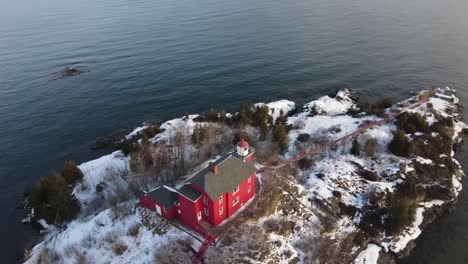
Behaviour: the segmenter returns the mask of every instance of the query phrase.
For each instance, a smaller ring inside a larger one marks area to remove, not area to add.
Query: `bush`
[[[211,108],[207,114],[206,117],[206,121],[211,122],[218,122],[219,119],[217,110],[213,108]]]
[[[404,132],[403,130],[399,130],[399,131],[395,133],[393,138],[388,147],[391,152],[395,155],[405,157],[410,157],[412,153],[412,145],[406,137]]]
[[[425,118],[418,113],[410,113],[406,112],[404,113],[403,113],[397,117],[397,124],[400,130],[402,130],[407,134],[413,134],[417,132],[427,133],[431,131],[430,130]]]
[[[367,140],[364,147],[367,157],[374,158],[376,158],[375,157],[377,142],[375,139],[371,138]]]
[[[144,129],[144,136],[145,134],[148,138],[152,138],[157,134],[161,132],[160,125],[158,124],[154,124]]]
[[[128,247],[122,240],[118,239],[115,243],[112,244],[112,249],[114,253],[118,256],[121,256],[128,248]]]
[[[375,103],[370,103],[366,102],[361,105],[360,108],[365,112],[371,115],[375,115],[380,116],[384,113],[385,109],[386,109],[392,106],[394,100],[391,98],[385,98],[380,100]]]
[[[127,139],[124,139],[121,146],[123,154],[126,156],[127,156],[130,154],[135,153],[139,151],[140,151],[140,145],[131,141]]]
[[[364,169],[359,172],[359,174],[360,176],[369,181],[377,181],[379,178],[377,174],[375,172]]]
[[[31,193],[31,205],[35,210],[35,218],[38,219],[44,218],[48,223],[60,223],[71,220],[79,211],[80,207],[76,199],[72,194],[72,190],[66,180],[59,174],[55,173],[47,177],[39,180],[39,181]]]
[[[127,233],[130,236],[134,237],[138,236],[140,228],[140,224],[138,223],[134,223],[136,224],[131,225],[128,230]]]
[[[64,167],[62,175],[67,182],[67,183],[72,184],[73,184],[81,180],[82,180],[83,176],[84,176],[82,172],[75,163],[76,162],[70,161],[66,161],[64,165]]]
[[[300,143],[305,143],[309,141],[311,138],[312,137],[308,134],[304,133],[302,134],[301,134],[297,137],[297,141],[302,142]]]
[[[357,139],[354,139],[352,145],[350,152],[352,155],[356,156],[360,156],[360,144]]]
[[[308,158],[303,158],[297,161],[298,165],[301,170],[306,170],[311,168],[314,163],[314,161],[312,159]]]
[[[405,196],[411,199],[415,199],[417,198],[419,194],[415,177],[408,175],[407,177],[406,175],[405,182],[402,184],[398,185],[398,191]]]
[[[395,193],[389,201],[388,216],[386,220],[386,229],[390,235],[397,235],[401,233],[407,226],[413,222],[415,218],[416,206],[416,202],[404,196],[402,197],[396,194]]]

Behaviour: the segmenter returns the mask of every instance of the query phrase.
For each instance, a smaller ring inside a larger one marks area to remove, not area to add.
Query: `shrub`
[[[112,249],[114,253],[118,256],[122,255],[128,248],[128,247],[122,240],[118,239],[115,243],[112,244]]]
[[[356,139],[354,139],[352,145],[350,152],[352,155],[356,156],[360,156],[360,144],[358,140]]]
[[[361,176],[365,179],[369,181],[376,181],[380,178],[378,176],[375,172],[364,169],[360,171],[359,174]]]
[[[64,167],[62,175],[67,182],[67,183],[72,184],[73,184],[81,180],[83,177],[84,176],[82,172],[75,163],[76,162],[70,161],[66,161],[64,165]]]
[[[222,123],[227,123],[227,114],[225,110],[221,110],[219,117],[219,122]]]
[[[308,134],[305,133],[301,134],[297,137],[297,141],[301,142],[302,143],[308,142],[311,138],[312,137]]]
[[[206,121],[211,122],[217,122],[219,119],[217,110],[213,108],[212,107],[206,115]]]
[[[407,226],[413,222],[415,218],[416,206],[416,202],[404,196],[399,198],[397,194],[394,194],[389,201],[388,216],[386,220],[386,229],[390,235],[397,235],[401,233],[405,228]]]
[[[312,159],[308,158],[303,158],[297,161],[298,165],[301,170],[306,170],[311,168],[314,163],[314,161]]]
[[[417,187],[417,185],[416,180],[414,176],[407,175],[403,184],[398,185],[398,191],[405,196],[411,199],[415,199],[418,197],[419,193]]]
[[[451,139],[451,138],[453,134],[453,125],[454,127],[453,120],[450,118],[446,118],[440,117],[438,122],[435,123],[431,125],[430,129],[435,132],[439,133],[442,138],[447,139]]]
[[[140,228],[140,224],[138,223],[134,223],[136,224],[131,225],[128,230],[127,233],[130,236],[134,237],[138,236]]]
[[[405,157],[410,157],[412,153],[412,145],[406,137],[404,132],[403,130],[399,130],[399,131],[395,133],[393,138],[388,147],[391,152],[395,155]]]
[[[397,124],[400,130],[402,130],[407,134],[412,134],[418,132],[426,133],[430,131],[429,127],[424,117],[422,116],[418,113],[410,113],[407,112],[403,113],[397,117]]]
[[[155,136],[157,134],[161,132],[160,125],[158,124],[154,124],[144,129],[144,135],[145,135],[149,138],[151,138]]]
[[[39,181],[31,193],[31,205],[35,210],[35,218],[38,219],[44,218],[48,223],[59,223],[70,220],[78,213],[80,208],[76,198],[72,195],[72,191],[68,183],[60,174],[55,173],[47,177],[39,180]]]
[[[374,103],[370,103],[366,102],[361,105],[360,108],[365,112],[371,115],[375,115],[380,116],[384,113],[385,109],[386,109],[392,106],[394,100],[391,98],[384,98]]]
[[[364,147],[367,157],[374,158],[375,158],[375,154],[376,150],[377,142],[375,139],[371,138],[367,140]]]
[[[133,142],[127,139],[124,139],[122,142],[122,146],[121,146],[123,154],[126,156],[127,156],[130,154],[135,153],[141,150],[139,144]]]
[[[363,231],[370,237],[378,237],[380,233],[384,230],[384,227],[382,223],[382,215],[380,211],[376,208],[368,207],[366,207],[361,210],[362,214],[361,220],[359,224],[359,228]]]

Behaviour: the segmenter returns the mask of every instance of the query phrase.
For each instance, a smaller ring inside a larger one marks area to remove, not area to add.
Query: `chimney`
[[[218,170],[219,170],[218,166],[213,162],[210,162],[209,166],[211,171],[214,173],[212,174],[216,174],[214,175],[218,174]]]

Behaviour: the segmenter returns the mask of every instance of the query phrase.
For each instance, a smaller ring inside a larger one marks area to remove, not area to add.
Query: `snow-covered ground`
[[[324,210],[310,201],[320,201],[327,206],[338,197],[343,204],[359,209],[369,204],[370,193],[392,192],[405,177],[405,173],[413,172],[415,163],[430,165],[433,161],[419,156],[412,159],[397,157],[388,153],[387,146],[393,137],[392,133],[398,128],[392,122],[368,130],[357,138],[362,147],[371,139],[376,141],[375,157],[371,158],[365,155],[355,156],[350,154],[351,142],[329,149],[313,160],[313,166],[286,180],[294,192],[285,192],[283,196],[294,201],[301,209],[292,213],[282,208],[256,222],[247,224],[245,228],[256,228],[265,229],[267,224],[283,221],[294,223],[294,230],[285,234],[271,233],[264,235],[271,254],[261,260],[282,263],[298,262],[308,264],[313,247],[307,239],[320,239],[322,235],[336,242],[356,232],[362,216],[359,212],[352,216],[340,215],[332,229],[324,233],[323,228]],[[44,236],[44,241],[32,248],[31,257],[26,263],[36,263],[48,251],[50,259],[55,257],[59,263],[76,263],[78,259],[86,258],[91,263],[164,263],[162,253],[175,249],[168,246],[186,242],[194,247],[200,246],[187,233],[170,225],[150,211],[136,207],[136,198],[114,207],[93,212],[93,203],[103,195],[109,195],[121,188],[129,188],[125,177],[114,176],[131,174],[129,160],[120,150],[100,158],[79,165],[85,176],[83,182],[77,185],[73,191],[85,213],[62,229],[50,225]],[[287,118],[287,123],[293,127],[289,134],[289,147],[283,158],[288,158],[312,146],[342,137],[358,129],[363,122],[377,120],[377,116],[352,116],[347,113],[358,108],[349,90],[342,90],[334,97],[325,96],[306,104],[300,112]],[[380,241],[375,241],[362,246],[354,246],[349,253],[354,254],[356,263],[376,263],[381,252],[398,252],[404,249],[408,243],[420,235],[424,211],[433,206],[440,206],[448,201],[435,200],[419,202],[414,222],[400,235],[395,237],[383,235]],[[439,90],[438,94],[429,100],[432,110],[427,103],[411,111],[425,116],[428,123],[432,124],[438,121],[434,113],[444,117],[457,115],[449,111],[459,100],[454,96],[445,94],[451,90]],[[196,124],[194,120],[198,115],[169,120],[161,125],[162,132],[151,138],[152,142],[170,141],[176,130],[181,129],[191,134]],[[295,103],[285,99],[276,102],[256,104],[267,105],[273,118],[277,119],[282,111],[286,116],[296,108]],[[242,242],[252,234],[242,234],[242,239],[228,247],[221,245],[215,249],[217,254],[229,254],[233,249],[248,250]],[[190,254],[181,248],[172,254],[178,257],[179,264],[188,261]],[[371,171],[379,178],[374,181],[363,179],[359,174],[361,170]],[[462,122],[455,122],[454,139],[458,140],[465,126]],[[452,180],[455,196],[462,189],[461,180],[454,175]],[[145,130],[144,125],[131,132],[126,138],[132,137]],[[104,194],[96,192],[96,187],[105,183]],[[254,258],[243,261],[256,263]],[[131,232],[138,225],[138,233]],[[297,141],[301,137],[307,140]]]

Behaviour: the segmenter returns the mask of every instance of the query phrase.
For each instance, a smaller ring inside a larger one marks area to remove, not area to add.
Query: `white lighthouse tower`
[[[241,157],[246,157],[249,153],[249,146],[248,142],[243,139],[237,144],[237,155],[239,155]]]

